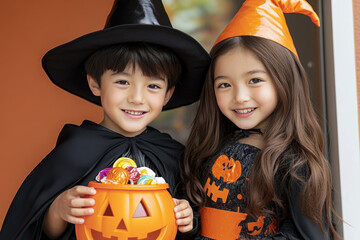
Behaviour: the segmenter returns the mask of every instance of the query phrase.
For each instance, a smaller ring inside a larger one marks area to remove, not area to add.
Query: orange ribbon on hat
[[[319,18],[309,3],[304,0],[246,0],[240,9],[229,24],[219,36],[214,45],[226,39],[237,36],[255,36],[265,38],[276,42],[285,47],[295,54],[298,57],[296,49],[287,26],[285,18],[283,13],[300,13],[309,16],[315,25],[316,24],[319,28],[320,24]]]

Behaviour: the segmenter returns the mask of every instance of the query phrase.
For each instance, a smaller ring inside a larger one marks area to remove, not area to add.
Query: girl
[[[305,13],[318,25],[319,19],[309,4],[302,0],[295,1],[247,0],[231,22],[217,40],[211,52],[212,61],[202,93],[200,103],[186,148],[182,177],[189,197],[201,210],[201,233],[197,239],[324,239],[329,239],[329,230],[336,235],[334,228],[331,223],[331,178],[328,163],[323,154],[323,135],[311,103],[306,74],[299,60],[283,15],[283,11]]]

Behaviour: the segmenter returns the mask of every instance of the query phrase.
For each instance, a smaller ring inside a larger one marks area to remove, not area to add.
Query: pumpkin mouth
[[[148,233],[146,238],[140,239],[137,237],[129,237],[128,240],[156,240],[160,235],[162,231],[162,229],[159,229]],[[104,237],[101,232],[97,231],[93,229],[91,229],[91,234],[93,239],[96,240],[118,240],[119,238],[115,236],[112,236],[109,238]]]

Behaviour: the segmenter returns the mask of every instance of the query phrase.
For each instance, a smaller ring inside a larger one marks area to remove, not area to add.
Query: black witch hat
[[[114,5],[109,15],[104,29],[102,30],[90,33],[55,48],[47,52],[42,59],[42,65],[45,71],[53,83],[65,90],[96,104],[101,105],[100,98],[93,95],[90,90],[87,84],[84,62],[91,54],[100,49],[107,46],[129,42],[143,42],[160,45],[173,51],[179,58],[183,68],[181,77],[179,82],[176,86],[173,96],[163,109],[165,110],[193,103],[198,100],[202,87],[210,60],[209,55],[197,41],[190,36],[172,27],[161,0],[115,0]]]

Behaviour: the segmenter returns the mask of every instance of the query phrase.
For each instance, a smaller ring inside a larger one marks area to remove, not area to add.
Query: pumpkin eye
[[[151,215],[149,214],[145,204],[143,201],[144,200],[141,200],[133,216],[133,218],[148,217]]]
[[[113,212],[110,205],[108,203],[108,205],[104,213],[104,216],[114,216]]]

